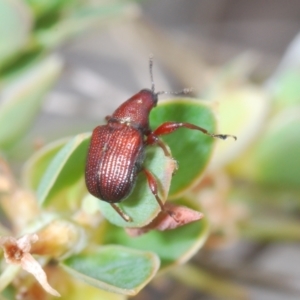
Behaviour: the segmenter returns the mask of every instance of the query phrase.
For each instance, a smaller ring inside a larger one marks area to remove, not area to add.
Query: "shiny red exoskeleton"
[[[123,201],[131,192],[134,186],[138,172],[144,171],[151,191],[155,197],[162,210],[164,209],[163,204],[158,195],[156,179],[152,173],[143,167],[144,155],[145,146],[156,144],[160,146],[164,151],[165,155],[170,156],[170,154],[159,138],[159,136],[170,133],[182,127],[199,130],[208,135],[222,139],[226,139],[229,135],[217,134],[211,134],[205,129],[189,123],[166,122],[159,126],[156,130],[152,131],[149,126],[149,115],[151,110],[157,105],[158,95],[166,93],[162,92],[155,93],[152,72],[152,59],[150,59],[150,72],[152,83],[152,89],[143,89],[125,102],[110,116],[106,117],[107,124],[95,128],[92,134],[91,141],[88,153],[85,174],[86,185],[90,193],[96,197],[111,204],[114,208],[125,221],[132,221],[131,217],[127,216],[115,203]],[[186,93],[190,91],[186,89],[179,93]]]

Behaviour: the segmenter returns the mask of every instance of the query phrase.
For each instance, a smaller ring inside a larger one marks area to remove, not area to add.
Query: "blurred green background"
[[[102,1],[64,0],[60,1],[16,0],[0,0],[0,143],[2,155],[9,163],[18,181],[25,161],[38,149],[49,142],[93,129],[122,102],[141,89],[150,87],[148,59],[150,53],[154,53],[154,76],[157,90],[179,90],[183,87],[193,87],[194,96],[213,104],[218,122],[218,132],[237,135],[237,143],[217,142],[213,156],[201,183],[190,192],[199,203],[211,225],[211,233],[205,245],[185,268],[168,276],[160,276],[132,299],[250,299],[295,300],[300,298],[300,266],[299,262],[300,216],[300,7],[299,1],[231,1],[227,0],[195,1],[173,0],[151,1]]]

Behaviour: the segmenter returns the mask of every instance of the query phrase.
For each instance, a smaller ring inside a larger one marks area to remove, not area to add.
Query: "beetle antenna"
[[[191,93],[193,90],[193,88],[185,88],[179,91],[161,91],[156,93],[156,95],[168,94],[171,95],[183,95]]]
[[[172,95],[183,95],[191,93],[194,90],[191,88],[185,88],[179,91],[160,91],[156,93],[155,92],[155,85],[153,77],[153,58],[154,58],[153,54],[150,54],[149,57],[149,67],[151,83],[151,91],[157,95],[167,94]]]
[[[153,54],[150,54],[149,59],[149,69],[150,73],[151,85],[151,90],[154,94],[155,90],[155,85],[153,77]]]

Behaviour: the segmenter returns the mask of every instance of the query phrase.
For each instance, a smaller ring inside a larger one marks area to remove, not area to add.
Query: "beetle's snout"
[[[148,89],[143,89],[138,93],[144,105],[149,106],[153,107],[156,106],[156,105],[158,101],[158,94],[153,92],[152,90]]]

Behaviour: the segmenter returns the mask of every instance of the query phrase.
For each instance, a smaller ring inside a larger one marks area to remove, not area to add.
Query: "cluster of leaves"
[[[123,14],[128,5],[128,1],[92,1],[69,0],[63,1],[5,0],[0,3],[0,84],[1,91],[0,120],[0,147],[2,155],[0,162],[0,236],[13,236],[1,240],[1,247],[22,250],[28,260],[15,262],[11,257],[6,258],[12,265],[3,265],[0,277],[0,287],[4,299],[14,299],[18,296],[43,299],[47,297],[38,283],[29,276],[23,276],[19,267],[29,270],[27,262],[33,260],[31,253],[43,267],[51,284],[66,299],[80,299],[87,296],[91,299],[125,299],[127,295],[136,295],[157,273],[187,261],[207,240],[209,224],[215,236],[209,238],[220,236],[228,242],[228,237],[238,237],[241,231],[249,236],[263,239],[278,238],[278,234],[270,229],[275,219],[265,217],[270,207],[278,213],[284,211],[284,217],[290,218],[290,212],[300,208],[298,203],[300,170],[298,155],[300,146],[300,140],[297,130],[299,123],[299,72],[296,68],[287,70],[274,79],[273,85],[256,86],[245,79],[246,69],[238,62],[221,69],[213,84],[200,96],[218,103],[218,127],[214,115],[215,108],[199,100],[181,99],[166,101],[151,112],[150,121],[152,129],[169,120],[193,123],[215,133],[219,127],[222,133],[230,133],[238,136],[238,143],[218,142],[216,146],[213,139],[199,132],[183,129],[164,138],[179,166],[173,178],[174,162],[165,157],[160,147],[148,147],[145,164],[159,180],[161,199],[197,210],[204,210],[206,218],[170,231],[151,231],[144,235],[133,238],[126,233],[124,227],[140,228],[150,223],[159,213],[160,209],[149,189],[143,174],[139,174],[133,194],[119,205],[134,221],[129,224],[123,221],[108,204],[88,195],[83,178],[86,155],[91,133],[83,133],[51,143],[33,154],[22,168],[21,184],[17,183],[7,163],[12,149],[18,149],[19,142],[26,132],[38,112],[44,96],[57,79],[63,66],[61,58],[50,53],[58,45],[66,39],[95,24]],[[247,204],[262,219],[248,219],[227,200],[234,199]],[[299,238],[296,222],[287,222],[281,233],[280,238]],[[183,280],[200,275],[194,270],[190,270]],[[285,196],[288,191],[293,201],[286,205]],[[52,294],[58,293],[41,282],[44,288]],[[243,185],[233,185],[235,178]],[[241,227],[236,226],[239,220],[243,221]],[[74,278],[79,279],[85,283],[76,282]],[[20,252],[16,251],[16,259]]]
[[[36,233],[40,240],[32,246],[31,254],[47,255],[49,259],[56,259],[58,268],[92,285],[105,290],[128,295],[135,294],[160,270],[185,261],[202,246],[208,234],[208,225],[206,220],[195,222],[177,229],[165,232],[154,231],[137,238],[130,238],[121,227],[129,227],[111,208],[108,204],[88,196],[83,181],[84,168],[90,133],[84,133],[74,137],[57,141],[36,152],[25,165],[22,178],[25,187],[36,192],[37,197],[29,200],[35,202],[36,208],[30,211],[30,222],[20,228],[16,228],[18,234],[27,234]],[[198,132],[180,132],[181,145],[178,145],[178,135],[168,136],[168,142],[182,168],[177,171],[175,179],[172,183],[169,196],[176,199],[176,202],[191,207],[188,198],[179,196],[194,183],[204,171],[213,149],[213,139]],[[211,109],[200,101],[184,99],[179,99],[165,103],[154,110],[150,120],[154,126],[170,119],[181,121],[188,115],[190,121],[214,131],[215,122]],[[136,227],[150,222],[160,209],[154,197],[147,188],[145,178],[140,174],[135,189],[130,198],[123,203],[122,209],[134,219],[131,226]],[[161,183],[162,190],[166,189],[164,199],[165,201],[173,169],[169,167],[170,161],[159,147],[150,147],[147,152],[146,166],[157,176]],[[15,209],[9,217],[13,225],[18,213]],[[110,221],[118,226],[109,223],[99,215],[99,209]],[[28,294],[35,287],[28,286]],[[51,282],[51,271],[48,275]],[[131,276],[127,276],[129,268]]]
[[[38,111],[45,94],[57,79],[63,66],[61,58],[53,54],[53,50],[62,43],[89,28],[96,25],[106,24],[114,18],[124,16],[128,13],[128,7],[131,1],[96,1],[66,0],[61,1],[9,0],[3,0],[0,4],[0,77],[1,99],[0,125],[2,129],[0,135],[0,145],[3,150],[11,149],[21,139],[33,120]]]
[[[128,226],[108,205],[88,195],[83,178],[85,162],[90,132],[57,141],[39,150],[25,163],[20,180],[16,180],[7,163],[10,159],[12,151],[19,151],[20,141],[25,134],[39,110],[45,95],[58,78],[63,66],[63,60],[50,52],[61,42],[95,23],[120,14],[125,10],[127,3],[118,1],[88,5],[80,1],[29,1],[6,0],[1,3],[1,29],[0,34],[1,46],[0,50],[1,100],[0,114],[1,180],[1,244],[7,265],[3,265],[0,277],[0,288],[5,299],[14,299],[20,296],[34,299],[35,295],[46,297],[46,291],[57,297],[59,291],[62,297],[80,298],[83,293],[91,299],[100,297],[115,299],[124,299],[124,295],[134,295],[153,278],[158,271],[188,260],[203,244],[208,234],[208,222],[203,220],[166,232],[155,231],[133,239],[122,228]],[[198,132],[175,134],[167,140],[180,166],[169,191],[172,174],[175,166],[174,161],[166,158],[161,149],[156,147],[149,147],[145,164],[159,179],[161,196],[165,202],[168,195],[181,205],[199,209],[197,205],[181,195],[200,178],[210,158],[214,140]],[[155,127],[167,120],[188,121],[203,126],[213,132],[216,126],[211,108],[203,103],[186,99],[179,99],[162,105],[151,114],[151,125]],[[140,227],[149,223],[161,210],[148,188],[144,177],[139,175],[133,195],[122,204],[122,208],[134,219],[130,227]],[[35,276],[45,290],[30,276],[19,276],[21,267]],[[88,284],[76,284],[73,278],[78,278]],[[56,291],[47,282],[44,271],[49,281]]]
[[[220,70],[211,87],[205,91],[204,97],[219,102],[218,115],[220,128],[224,131],[236,134],[239,142],[232,145],[223,143],[218,145],[215,155],[212,161],[212,171],[218,170],[222,166],[226,167],[227,187],[228,191],[223,194],[227,203],[234,203],[243,204],[247,211],[238,226],[236,238],[242,235],[264,241],[293,240],[299,240],[298,228],[299,224],[297,215],[299,211],[299,185],[300,167],[298,158],[300,149],[300,136],[298,131],[300,111],[299,76],[299,67],[292,62],[297,60],[295,47],[300,47],[296,39],[288,50],[278,69],[271,77],[258,85],[250,81],[254,57],[242,56]],[[230,222],[227,214],[227,220],[218,224],[216,231]],[[199,198],[203,195],[199,192]]]

